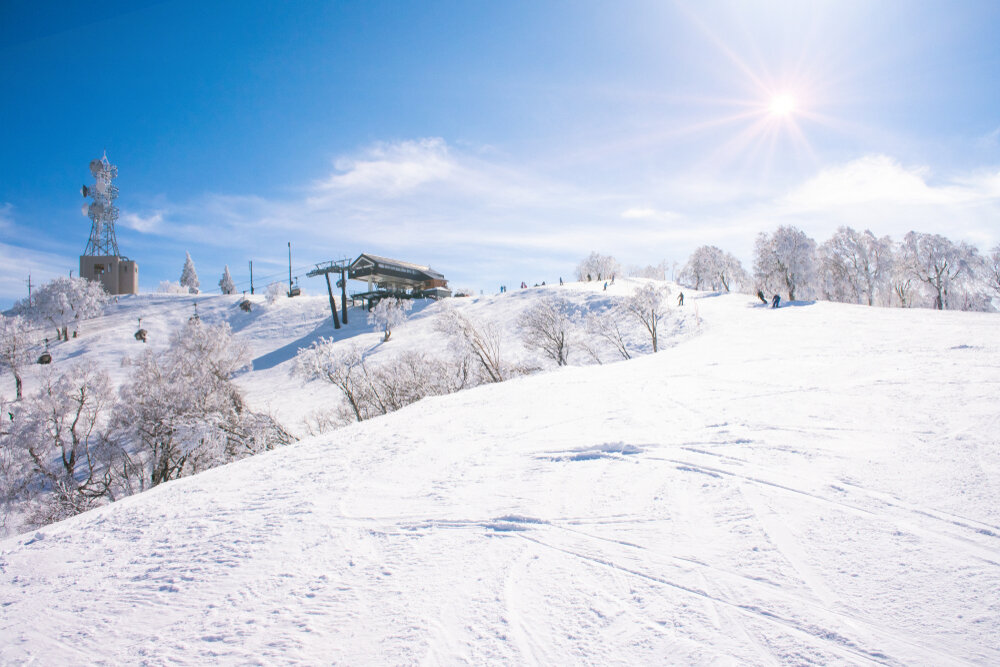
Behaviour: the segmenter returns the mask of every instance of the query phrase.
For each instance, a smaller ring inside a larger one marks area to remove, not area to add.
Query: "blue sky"
[[[682,262],[698,244],[716,244],[749,262],[755,233],[794,223],[821,242],[842,223],[898,238],[911,229],[941,233],[988,249],[1000,241],[1000,4],[988,2],[322,2],[102,2],[45,3],[0,0],[0,158],[0,306],[24,295],[29,271],[35,283],[76,268],[90,232],[78,186],[91,181],[86,164],[105,150],[119,171],[120,251],[139,262],[142,290],[179,278],[186,250],[192,254],[204,289],[214,290],[226,263],[243,288],[251,258],[258,284],[287,275],[286,242],[293,242],[293,265],[306,291],[322,292],[324,284],[303,277],[310,264],[366,251],[432,265],[459,286],[483,289],[569,277],[576,263],[592,250],[613,254],[625,264]],[[787,114],[773,100],[793,98]]]

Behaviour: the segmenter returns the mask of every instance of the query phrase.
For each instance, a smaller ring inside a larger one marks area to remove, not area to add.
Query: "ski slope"
[[[295,445],[170,483],[98,510],[0,542],[0,662],[7,664],[466,664],[999,664],[1000,644],[1000,320],[993,314],[867,308],[819,302],[765,310],[743,295],[700,295],[686,290],[685,334],[662,352],[615,364],[566,368],[419,402],[388,416],[303,440]],[[321,301],[290,301],[232,326],[252,338],[256,370],[239,378],[249,397],[289,421],[332,399],[330,388],[288,375],[295,346],[331,333]],[[529,290],[460,304],[506,319],[540,291]],[[435,345],[426,308],[384,346]],[[188,315],[149,305],[154,327]],[[114,352],[85,337],[80,352],[111,360]],[[232,306],[217,297],[198,311],[230,318]],[[566,286],[576,299],[604,298],[590,285]]]

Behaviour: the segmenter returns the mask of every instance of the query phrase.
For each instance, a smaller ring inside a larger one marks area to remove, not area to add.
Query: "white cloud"
[[[164,211],[156,211],[145,216],[135,213],[127,213],[121,216],[120,221],[127,227],[142,233],[155,233],[160,229],[164,220]]]
[[[318,191],[369,191],[388,196],[398,196],[415,189],[425,184],[448,179],[456,169],[456,164],[444,140],[439,138],[427,138],[414,141],[406,141],[395,143],[380,143],[370,148],[359,157],[342,157],[335,161],[336,172],[315,185]]]
[[[840,225],[871,229],[874,233],[898,238],[912,230],[939,233],[955,239],[986,245],[1000,238],[996,223],[1000,216],[1000,171],[987,170],[932,179],[932,170],[926,166],[906,166],[885,155],[869,155],[845,164],[827,168],[772,202],[751,209],[745,217],[771,222],[767,229],[783,223],[796,224],[819,240],[827,238]]]
[[[66,275],[64,271],[66,267],[75,268],[78,264],[78,259],[7,244],[0,242],[0,310],[7,309],[14,301],[27,297],[27,281],[30,273],[32,285],[37,286],[59,275]]]
[[[928,186],[925,180],[930,171],[925,167],[904,167],[884,154],[864,157],[846,164],[825,169],[781,198],[778,203],[792,211],[801,212],[821,210],[849,205],[888,201],[901,204],[939,202],[951,196],[944,192],[937,192]]]
[[[912,229],[941,233],[989,247],[999,240],[996,220],[1000,218],[1000,172],[989,170],[934,179],[927,166],[909,166],[879,154],[828,167],[782,188],[771,180],[746,182],[691,173],[665,174],[639,182],[587,181],[589,173],[564,170],[555,176],[492,151],[455,146],[435,138],[375,145],[337,160],[334,171],[286,197],[214,193],[185,203],[157,202],[143,213],[128,212],[122,222],[132,229],[202,247],[207,262],[237,266],[238,259],[281,260],[286,241],[293,241],[294,262],[312,263],[368,251],[429,263],[466,284],[479,285],[522,278],[498,274],[507,265],[564,273],[591,250],[615,254],[625,263],[643,264],[664,259],[682,261],[700,244],[715,244],[748,261],[756,233],[784,224],[794,224],[822,242],[841,224],[899,237]],[[530,282],[559,277],[541,275]]]
[[[664,221],[676,219],[680,217],[678,214],[671,211],[660,210],[650,207],[631,207],[621,212],[620,217],[624,219],[635,220],[653,220]]]

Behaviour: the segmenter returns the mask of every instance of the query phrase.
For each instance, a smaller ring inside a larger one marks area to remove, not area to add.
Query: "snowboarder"
[[[780,299],[780,295],[776,294],[775,294],[772,299],[772,308],[777,308],[779,307]]]
[[[559,284],[561,287],[564,283],[563,284],[563,280],[560,276],[559,280]]]
[[[603,286],[603,290],[606,291],[608,286],[608,285],[607,281],[605,281]]]
[[[678,306],[683,306],[684,301],[684,297],[683,292],[680,292],[678,298]]]
[[[766,307],[767,303],[768,305],[768,301],[766,298],[763,294],[762,290],[758,290],[757,295],[758,297]]]

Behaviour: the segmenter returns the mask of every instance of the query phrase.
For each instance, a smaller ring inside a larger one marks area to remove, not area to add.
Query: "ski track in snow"
[[[0,664],[180,664],[785,664],[1000,665],[1000,420],[995,401],[1000,380],[1000,332],[996,315],[877,309],[820,303],[775,311],[748,307],[750,297],[700,295],[685,289],[688,304],[697,304],[702,324],[657,355],[602,366],[564,369],[417,403],[402,411],[183,480],[0,543]],[[253,405],[266,405],[291,425],[337,396],[326,387],[289,377],[294,350],[331,331],[325,298],[286,301],[240,318],[231,298],[200,298],[199,315],[227,320],[252,343],[259,365],[239,379]],[[191,298],[146,297],[117,305],[107,320],[129,337],[139,310],[155,349],[188,314]],[[535,296],[555,287],[463,301],[456,305],[509,324]],[[387,350],[436,346],[430,307],[395,332]],[[57,357],[113,359],[123,346],[88,336],[56,348]],[[583,304],[605,297],[595,285],[569,285],[562,291]],[[353,312],[343,335],[367,331],[360,314]],[[608,292],[626,294],[630,284],[620,280]]]

